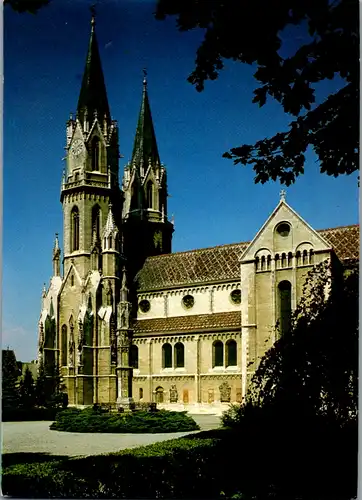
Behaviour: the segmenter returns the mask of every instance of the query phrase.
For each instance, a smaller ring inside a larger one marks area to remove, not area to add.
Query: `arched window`
[[[271,255],[268,255],[267,258],[267,270],[271,270]]]
[[[237,366],[237,344],[235,340],[228,340],[226,343],[226,366]]]
[[[184,345],[181,343],[179,342],[175,344],[174,349],[174,357],[175,361],[174,361],[176,369],[177,368],[183,368],[184,366]]]
[[[263,272],[266,268],[266,259],[264,255],[261,258],[261,269]]]
[[[163,403],[164,399],[164,390],[161,386],[157,387],[155,393],[156,391],[156,403]]]
[[[98,242],[100,238],[101,222],[101,210],[99,206],[100,205],[95,205],[92,209],[92,233],[93,239],[97,240]]]
[[[275,267],[276,269],[280,268],[280,263],[279,254],[276,254],[275,257]]]
[[[300,251],[297,251],[296,254],[296,264],[297,266],[301,265],[301,255]]]
[[[93,315],[91,312],[87,311],[84,318],[83,330],[84,340],[84,344],[87,346],[92,346],[93,344]]]
[[[67,330],[67,326],[63,324],[61,332],[61,362],[62,366],[66,366],[67,365],[68,353],[68,347]]]
[[[259,271],[260,269],[259,267],[260,263],[259,265],[260,260],[259,257],[256,257],[255,262],[255,267],[256,271]]]
[[[286,254],[284,253],[282,253],[281,262],[281,268],[285,268],[286,266]]]
[[[72,273],[70,280],[71,285],[73,288],[74,284],[74,276]]]
[[[308,252],[307,250],[303,250],[303,265],[307,265],[308,263]]]
[[[94,171],[98,171],[99,169],[99,150],[100,152],[99,144],[99,140],[96,136],[92,141],[92,151],[91,149],[92,154],[91,159],[92,157],[92,170]]]
[[[135,345],[131,345],[130,352],[130,366],[136,369],[138,369],[138,347]]]
[[[75,251],[79,250],[79,212],[78,207],[74,206],[71,212],[71,251]]]
[[[146,200],[147,204],[147,208],[153,208],[153,183],[152,181],[148,181],[147,185]]]
[[[55,320],[50,314],[46,316],[45,325],[45,336],[44,347],[47,348],[54,349],[55,347],[55,333],[56,327]]]
[[[142,400],[143,398],[143,388],[139,388],[139,399]]]
[[[280,282],[278,286],[279,304],[279,312],[280,330],[281,336],[288,332],[290,328],[291,316],[291,283],[285,280]]]
[[[170,344],[167,343],[162,346],[162,367],[165,368],[172,368],[172,348]]]
[[[292,252],[289,252],[288,255],[288,267],[292,267],[293,257]]]
[[[314,254],[313,250],[310,250],[309,253],[309,263],[312,264],[314,263]]]
[[[213,343],[213,367],[216,367],[223,366],[224,362],[223,344],[222,342],[218,340]]]

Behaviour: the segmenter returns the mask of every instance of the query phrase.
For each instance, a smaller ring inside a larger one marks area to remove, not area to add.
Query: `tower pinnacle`
[[[109,107],[103,73],[96,36],[95,23],[95,10],[94,5],[90,8],[91,12],[91,31],[85,68],[83,76],[82,84],[78,102],[77,113],[79,120],[83,123],[86,115],[91,122],[96,112],[99,117],[106,116],[107,120],[111,120]]]
[[[132,163],[139,167],[141,163],[147,168],[150,162],[153,165],[160,165],[160,161],[151,112],[150,107],[147,88],[147,73],[146,69],[143,69],[143,90],[141,106],[136,133],[132,157]]]

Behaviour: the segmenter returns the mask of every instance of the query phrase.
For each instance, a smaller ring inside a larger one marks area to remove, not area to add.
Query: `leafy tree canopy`
[[[24,375],[19,385],[19,393],[20,403],[22,407],[27,408],[33,408],[36,400],[34,379],[32,373],[28,367],[27,367],[25,371]]]
[[[26,12],[28,12],[34,14],[42,7],[49,4],[50,0],[4,0],[4,5],[8,5],[12,7],[14,11],[21,13]]]
[[[21,373],[13,350],[8,349],[6,350],[2,350],[2,404],[3,408],[7,408],[16,407],[18,403],[18,386],[17,382],[19,377]]]
[[[286,185],[294,183],[297,176],[304,173],[305,152],[308,146],[312,147],[319,159],[321,172],[330,175],[350,174],[358,169],[359,115],[359,3],[355,0],[244,0],[158,0],[156,18],[161,20],[171,15],[177,16],[177,24],[180,32],[202,27],[205,31],[205,37],[197,51],[196,67],[187,80],[202,92],[206,80],[215,80],[223,68],[223,60],[230,59],[256,67],[255,78],[259,85],[254,91],[254,101],[261,107],[266,103],[268,97],[272,97],[280,103],[284,111],[294,117],[288,130],[257,142],[253,145],[246,144],[233,148],[222,156],[244,165],[252,165],[255,172],[255,183],[264,183],[269,180],[277,180]],[[283,58],[280,53],[285,44],[281,36],[286,27],[304,25],[310,37],[307,43],[301,43],[292,56]],[[315,105],[315,89],[317,84],[326,79],[332,80],[337,74],[346,84],[338,91],[331,94],[319,105]]]

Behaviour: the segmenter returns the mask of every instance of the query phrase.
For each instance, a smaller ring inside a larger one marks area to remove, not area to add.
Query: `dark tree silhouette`
[[[3,409],[14,408],[18,405],[19,400],[18,385],[17,381],[21,373],[16,360],[15,354],[13,350],[8,349],[6,350],[2,350],[2,405]]]
[[[44,364],[42,360],[40,360],[39,365],[38,371],[38,375],[36,380],[35,387],[36,402],[37,406],[44,407],[46,406],[48,397],[48,393],[47,386],[48,386],[45,371]]]
[[[35,394],[35,385],[34,381],[33,376],[28,366],[25,371],[24,375],[19,385],[19,401],[20,405],[24,408],[33,408],[35,404],[36,399]]]
[[[4,5],[10,6],[15,11],[20,13],[27,12],[34,14],[37,13],[40,8],[50,3],[50,0],[4,0]]]
[[[297,176],[304,173],[305,152],[308,146],[312,147],[319,159],[321,172],[330,175],[350,174],[358,169],[359,126],[359,3],[355,0],[291,0],[285,1],[266,0],[158,0],[156,18],[161,20],[171,15],[177,16],[178,29],[184,32],[198,27],[205,31],[205,37],[197,52],[196,67],[187,80],[202,92],[206,80],[215,80],[223,68],[223,60],[229,59],[256,67],[255,78],[260,86],[254,90],[254,102],[262,107],[270,96],[280,103],[284,112],[296,117],[289,125],[289,130],[278,133],[273,137],[260,140],[253,145],[245,144],[224,153],[225,158],[233,159],[235,164],[252,165],[255,172],[255,183],[264,183],[269,180],[278,180],[287,186],[295,182]],[[280,52],[286,44],[281,37],[283,30],[298,25],[304,27],[306,37],[291,57],[281,57]],[[315,89],[320,81],[333,79],[338,74],[346,84],[339,91],[331,94],[319,105],[315,105]]]

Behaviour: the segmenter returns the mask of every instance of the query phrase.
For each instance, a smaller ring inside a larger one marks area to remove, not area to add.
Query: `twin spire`
[[[106,89],[95,29],[95,9],[91,8],[92,15],[91,22],[91,32],[85,68],[78,102],[77,113],[79,119],[83,124],[86,117],[89,122],[93,122],[95,113],[101,121],[106,117],[107,121],[111,121],[111,118]],[[132,163],[138,166],[143,164],[145,169],[151,161],[152,165],[160,165],[160,161],[153,123],[148,96],[147,87],[146,70],[144,70],[142,101],[132,155]]]
[[[91,22],[91,32],[85,68],[77,108],[77,113],[79,120],[83,123],[86,115],[91,123],[95,114],[103,121],[104,117],[109,121],[111,120],[110,112],[103,73],[96,35],[95,24],[95,13],[93,7]]]
[[[148,96],[147,87],[146,70],[144,70],[143,89],[142,100],[136,133],[132,157],[132,163],[138,166],[142,163],[146,169],[150,161],[152,165],[160,165],[160,161],[153,123]]]

